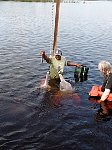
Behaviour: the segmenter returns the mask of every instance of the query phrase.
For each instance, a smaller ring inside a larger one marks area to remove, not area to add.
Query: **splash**
[[[50,86],[48,84],[49,76],[49,72],[47,72],[46,77],[44,81],[40,86],[40,88],[50,88]]]

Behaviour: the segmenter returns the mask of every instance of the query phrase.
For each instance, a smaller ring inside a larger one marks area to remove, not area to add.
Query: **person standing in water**
[[[40,50],[40,54],[43,58],[50,66],[50,72],[49,70],[50,78],[49,85],[52,87],[57,87],[55,86],[59,87],[59,84],[61,80],[60,79],[60,75],[64,76],[63,75],[64,71],[64,66],[76,66],[78,67],[82,65],[75,63],[71,61],[67,61],[65,57],[63,55],[62,57],[62,52],[61,50],[57,50],[54,55],[55,56],[49,56],[49,57],[44,53],[46,52],[42,50],[41,52]]]
[[[105,115],[106,114],[107,116],[108,112],[106,105],[106,100],[110,93],[112,93],[112,65],[107,61],[103,61],[105,60],[101,61],[98,65],[98,67],[101,73],[103,74],[104,78],[103,84],[101,88],[101,90],[103,93],[100,100],[98,101],[101,105],[102,112],[101,113]]]
[[[69,61],[68,62],[64,56],[62,56],[62,51],[58,50],[57,50],[55,54],[53,55],[55,56],[52,56],[48,57],[45,53],[45,51],[41,51],[40,54],[44,59],[45,61],[46,59],[46,62],[50,64],[50,77],[51,79],[60,80],[59,74],[63,75],[64,71],[64,66],[77,66],[78,67],[82,65]]]

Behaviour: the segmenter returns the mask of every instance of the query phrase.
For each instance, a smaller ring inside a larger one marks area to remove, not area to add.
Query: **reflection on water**
[[[94,109],[99,108],[96,113],[94,117],[96,119],[94,120],[98,122],[105,121],[110,121],[110,120],[112,117],[112,102],[110,101],[101,102],[99,105],[98,100],[101,98],[99,97],[94,97],[90,96],[89,99],[90,102],[94,104],[93,106],[95,107],[93,107]],[[100,104],[100,108],[99,106]]]
[[[78,149],[82,150],[87,149],[106,149],[110,150],[112,145],[111,134],[111,118],[103,121],[98,121],[94,118],[98,111],[100,106],[88,100],[88,93],[93,84],[101,85],[102,81],[102,77],[99,72],[97,66],[99,62],[104,59],[111,62],[112,50],[112,39],[111,20],[112,8],[111,10],[112,2],[93,2],[89,1],[84,4],[82,3],[61,3],[59,28],[58,47],[63,51],[63,55],[68,59],[87,66],[89,69],[87,79],[82,82],[76,82],[74,76],[75,67],[65,67],[64,79],[71,84],[74,89],[72,93],[62,92],[56,87],[49,89],[42,89],[38,87],[45,78],[46,73],[49,69],[48,65],[45,61],[41,64],[41,58],[39,54],[40,49],[45,49],[47,54],[49,54],[51,35],[52,13],[51,15],[52,8],[50,3],[42,3],[0,2],[0,149],[10,149],[27,150],[25,149],[38,150],[49,149],[53,150],[57,149],[59,150]]]

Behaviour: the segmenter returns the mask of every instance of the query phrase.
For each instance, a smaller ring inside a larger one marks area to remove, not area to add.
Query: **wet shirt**
[[[108,77],[105,77],[102,87],[101,91],[102,90],[103,93],[105,90],[106,89],[110,89],[110,90],[112,94],[112,73],[110,73]]]
[[[50,63],[49,61],[50,67],[50,76],[52,79],[59,78],[59,73],[62,74],[63,74],[64,68],[64,66],[67,66],[67,62],[65,58],[66,57],[61,56],[61,60],[58,60],[54,57],[56,56],[51,56],[50,59]]]

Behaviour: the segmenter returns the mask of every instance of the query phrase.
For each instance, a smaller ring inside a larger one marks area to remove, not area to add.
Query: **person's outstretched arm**
[[[82,65],[75,63],[71,61],[67,61],[67,66],[74,66],[78,67]]]

